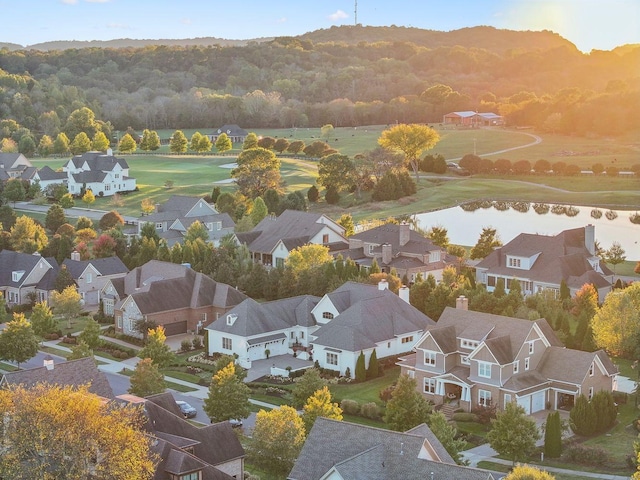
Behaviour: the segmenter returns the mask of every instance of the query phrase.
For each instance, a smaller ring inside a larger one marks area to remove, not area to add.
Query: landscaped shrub
[[[49,333],[44,335],[45,340],[57,340],[60,338],[58,334],[56,333]]]
[[[595,447],[591,447],[576,443],[567,447],[562,457],[570,462],[586,465],[592,465],[597,466],[606,464],[609,460],[607,452],[602,449]]]
[[[379,397],[382,401],[386,403],[387,402],[391,399],[392,395],[392,393],[395,387],[395,383],[394,383],[379,392]]]
[[[340,406],[344,413],[348,415],[359,415],[360,411],[360,406],[358,402],[353,400],[348,399],[344,399],[340,404]]]
[[[476,414],[467,412],[457,412],[459,413],[454,413],[452,419],[456,422],[478,422],[479,418]]]
[[[197,349],[195,350],[202,348],[203,344],[202,337],[198,335],[197,335],[193,338],[192,343],[192,345],[193,349]]]
[[[479,423],[486,425],[490,424],[492,419],[496,418],[496,405],[490,406],[484,406],[480,405],[472,411],[477,415]]]
[[[594,408],[584,395],[580,395],[576,400],[574,406],[570,412],[570,426],[574,433],[578,435],[587,436],[593,435],[596,431],[598,421],[595,415]]]
[[[380,409],[378,405],[374,402],[368,402],[370,403],[363,404],[361,408],[361,415],[365,417],[370,419],[377,420],[380,418]]]
[[[185,339],[181,341],[181,351],[184,352],[188,352],[191,350],[192,346],[192,344],[190,340],[189,339]]]

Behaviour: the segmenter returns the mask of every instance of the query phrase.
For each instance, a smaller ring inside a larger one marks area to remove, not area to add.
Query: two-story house
[[[343,227],[324,215],[292,210],[286,210],[279,216],[267,216],[250,231],[236,234],[238,241],[242,244],[246,244],[255,262],[268,266],[284,266],[284,263],[290,252],[296,248],[309,244],[318,244],[327,246],[330,251],[344,250],[348,243],[344,235],[345,231]]]
[[[382,272],[390,273],[394,268],[400,278],[406,277],[410,285],[414,282],[419,273],[424,280],[430,273],[439,282],[442,278],[442,273],[446,265],[446,251],[412,229],[408,223],[396,224],[390,223],[352,235],[348,238],[349,246],[348,251],[336,252],[346,258],[351,258],[361,269],[369,269],[375,259]]]
[[[222,238],[234,232],[235,223],[227,213],[219,213],[214,205],[207,203],[203,198],[175,195],[169,198],[164,204],[157,204],[155,212],[151,214],[138,219],[138,235],[146,223],[154,224],[158,236],[166,241],[169,248],[176,243],[182,243],[186,231],[194,222],[198,221],[207,229],[209,240],[217,247]]]
[[[467,299],[461,296],[457,301],[457,308],[447,307],[435,326],[430,327],[414,346],[415,353],[402,359],[399,363],[402,373],[416,379],[419,391],[436,405],[450,403],[466,411],[472,411],[479,406],[494,406],[501,410],[509,402],[516,401],[528,414],[547,409],[571,408],[577,396],[583,394],[590,399],[597,390],[614,390],[617,370],[604,351],[587,352],[565,348],[544,318],[533,321],[469,311]]]
[[[490,292],[494,290],[499,278],[503,279],[505,288],[508,292],[511,279],[518,279],[523,295],[534,294],[544,290],[550,290],[559,295],[562,280],[566,283],[573,295],[584,285],[588,283],[593,284],[598,292],[600,302],[604,301],[606,294],[612,290],[613,280],[613,273],[596,254],[595,225],[588,225],[583,228],[565,230],[554,236],[522,233],[503,246],[496,249],[476,265],[476,281],[485,285]]]
[[[50,294],[54,289],[54,283],[60,267],[54,257],[46,258],[37,253],[31,254],[16,252],[3,249],[0,253],[0,289],[9,307],[19,304],[29,303],[32,295],[35,295],[35,300],[39,302],[48,302]]]
[[[226,284],[215,281],[209,277],[193,270],[188,266],[153,260],[136,268],[123,277],[110,279],[101,290],[100,295],[103,301],[105,313],[114,315],[116,331],[133,336],[143,336],[136,328],[137,321],[144,320],[163,326],[167,336],[190,332],[198,332],[210,323],[247,298],[242,292]]]
[[[77,286],[78,292],[82,297],[85,306],[89,307],[98,305],[100,301],[100,292],[109,280],[117,278],[123,277],[130,271],[119,258],[116,256],[86,260],[80,260],[80,254],[74,251],[71,255],[71,259],[65,259],[63,265],[71,275]]]
[[[295,347],[303,351],[300,358],[317,360],[321,367],[337,371],[344,376],[347,370],[354,376],[357,359],[361,352],[365,357],[366,367],[374,350],[378,359],[408,352],[427,327],[435,324],[432,320],[408,303],[408,288],[402,288],[399,296],[390,291],[386,281],[382,281],[378,286],[349,282],[320,298],[306,295],[260,304],[251,299],[246,300],[213,323],[207,329],[209,354],[222,353],[237,355],[239,364],[245,368],[251,368],[251,362],[277,355],[292,354]]]
[[[136,187],[136,179],[129,176],[129,166],[125,159],[115,157],[109,149],[106,154],[101,152],[87,152],[81,155],[76,155],[63,166],[63,170],[67,175],[68,192],[75,196],[80,196],[88,189],[92,190],[95,196],[111,196],[117,193],[134,191]]]

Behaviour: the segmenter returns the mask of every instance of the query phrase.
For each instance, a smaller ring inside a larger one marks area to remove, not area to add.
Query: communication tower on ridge
[[[354,17],[354,25],[356,26],[358,25],[357,16],[357,0],[355,0]]]

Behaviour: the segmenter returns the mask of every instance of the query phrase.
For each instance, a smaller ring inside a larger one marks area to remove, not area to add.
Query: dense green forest
[[[46,134],[54,138],[73,111],[85,105],[115,130],[135,129],[212,128],[231,122],[247,128],[287,128],[324,125],[347,126],[400,123],[441,122],[443,114],[457,110],[491,111],[505,115],[510,126],[532,126],[548,132],[583,135],[618,135],[640,130],[640,45],[626,46],[610,51],[579,52],[571,43],[551,32],[517,32],[478,27],[449,32],[436,32],[412,28],[343,26],[297,36],[250,42],[245,45],[203,45],[149,45],[142,47],[106,48],[93,47],[50,50],[0,49],[0,119],[12,119],[37,137]]]

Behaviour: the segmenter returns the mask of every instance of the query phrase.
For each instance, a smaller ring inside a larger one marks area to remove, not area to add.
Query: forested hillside
[[[83,106],[91,108],[99,119],[112,123],[114,129],[211,128],[227,123],[237,123],[246,128],[320,126],[326,123],[341,126],[419,122],[440,122],[443,114],[456,110],[492,111],[505,115],[510,126],[534,126],[548,131],[582,135],[617,135],[640,130],[640,46],[628,46],[608,52],[581,53],[571,43],[550,32],[514,32],[485,27],[468,28],[452,32],[437,32],[401,27],[349,27],[345,26],[240,46],[205,45],[193,46],[150,45],[140,48],[78,48],[62,50],[0,50],[0,119],[13,119],[36,135],[55,135],[71,112]]]

